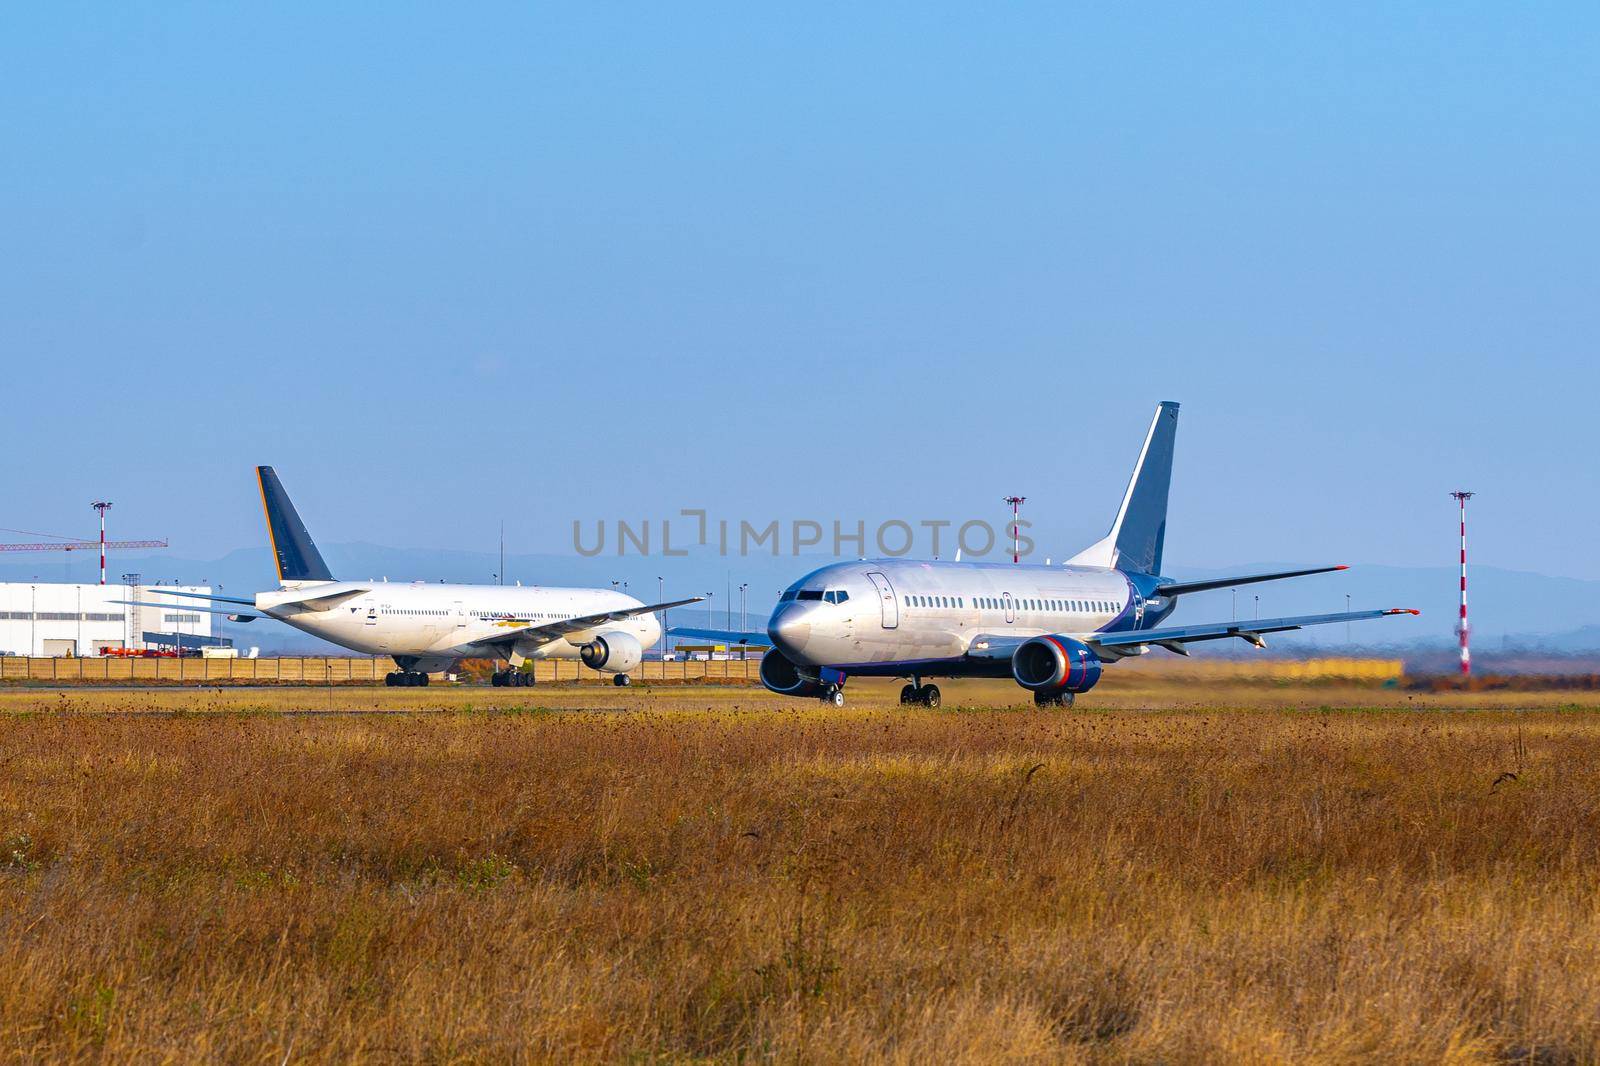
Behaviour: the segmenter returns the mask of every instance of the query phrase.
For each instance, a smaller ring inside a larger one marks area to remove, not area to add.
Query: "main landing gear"
[[[491,684],[495,687],[532,687],[536,681],[533,673],[526,673],[519,670],[509,670],[494,673],[491,677]]]
[[[411,671],[389,672],[385,677],[385,685],[389,687],[426,687],[429,683],[429,675],[423,672]]]
[[[631,685],[631,679],[629,675],[625,673],[620,673],[613,676],[613,684],[617,687],[627,687]]]
[[[900,704],[905,705],[920,705],[931,708],[939,708],[941,701],[941,694],[937,686],[933,684],[921,685],[914,680],[913,684],[908,684],[903,687],[900,694]]]
[[[1075,694],[1069,692],[1065,693],[1052,693],[1044,691],[1034,691],[1034,703],[1039,708],[1054,707],[1072,707],[1075,699]]]

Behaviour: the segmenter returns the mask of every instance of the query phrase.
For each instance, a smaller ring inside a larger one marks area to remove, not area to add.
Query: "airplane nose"
[[[792,658],[801,658],[813,632],[809,617],[812,613],[808,607],[792,604],[779,611],[769,622],[768,635],[779,649]]]

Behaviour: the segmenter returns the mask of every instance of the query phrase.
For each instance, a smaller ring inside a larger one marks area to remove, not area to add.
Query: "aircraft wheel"
[[[491,675],[491,683],[492,687],[504,687],[508,675],[502,672],[497,671]]]
[[[418,672],[416,675],[416,685],[419,687],[427,687],[430,682],[430,675],[424,672]]]
[[[627,687],[631,685],[631,677],[627,674],[624,673],[613,676],[613,683],[615,687]]]
[[[837,708],[842,708],[845,704],[845,697],[841,688],[834,686],[830,686],[828,690],[823,694],[822,699],[823,702]]]
[[[1061,695],[1051,693],[1044,691],[1035,691],[1033,695],[1035,705],[1041,708],[1061,705]]]
[[[928,708],[938,708],[941,704],[941,693],[936,685],[928,684],[921,689],[920,702]]]
[[[395,672],[391,672],[385,675],[385,682],[386,687],[394,687],[398,685],[397,675]]]
[[[899,702],[903,705],[908,705],[918,702],[919,694],[918,688],[910,683],[901,688]]]

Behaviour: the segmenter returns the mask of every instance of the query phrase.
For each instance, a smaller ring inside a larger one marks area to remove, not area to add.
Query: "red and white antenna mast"
[[[1013,564],[1019,563],[1019,553],[1020,531],[1019,525],[1020,505],[1025,502],[1025,497],[1017,496],[1009,496],[1004,498],[1004,502],[1009,503],[1013,510],[1013,523],[1012,527],[1013,539]]]
[[[1460,671],[1463,677],[1469,677],[1471,672],[1467,602],[1467,550],[1466,527],[1466,503],[1475,493],[1468,491],[1452,491],[1451,496],[1458,501],[1460,517],[1460,608],[1458,629],[1460,649]]]
[[[113,504],[107,501],[96,501],[90,505],[98,512],[100,525],[99,538],[100,560],[100,585],[106,585],[106,512]]]

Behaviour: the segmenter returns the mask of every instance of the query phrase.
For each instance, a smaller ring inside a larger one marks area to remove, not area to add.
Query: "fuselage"
[[[890,560],[838,563],[813,571],[786,590],[768,622],[768,635],[783,654],[796,664],[852,675],[1009,676],[1009,661],[967,655],[984,637],[1076,636],[1152,628],[1173,611],[1175,601],[1155,595],[1156,579],[1102,567]]]
[[[412,657],[428,662],[468,657],[504,657],[504,651],[480,643],[529,625],[643,607],[641,601],[617,591],[588,588],[410,583],[327,582],[310,585],[302,583],[282,591],[257,593],[256,607],[274,618],[346,648],[366,654]],[[526,658],[578,659],[581,646],[600,633],[628,633],[647,649],[661,637],[661,624],[654,615],[641,615],[567,635],[529,649]],[[365,590],[325,611],[274,605],[312,591],[330,597],[350,590]]]

